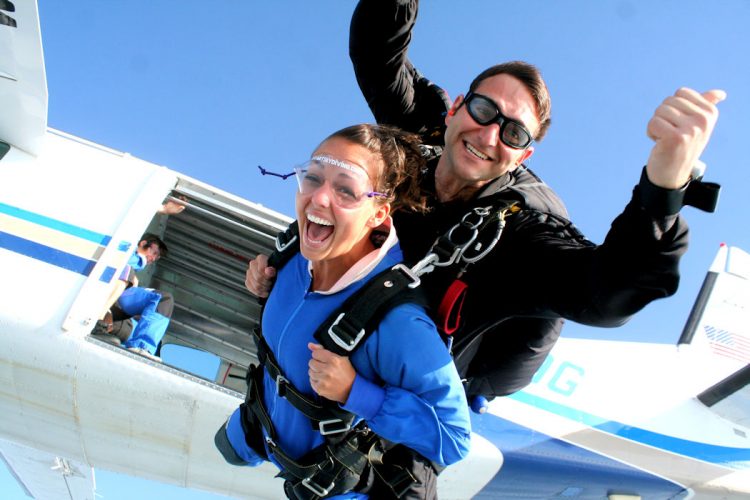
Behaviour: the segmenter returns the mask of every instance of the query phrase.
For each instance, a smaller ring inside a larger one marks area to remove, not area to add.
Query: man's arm
[[[683,88],[667,99],[658,107],[648,125],[647,133],[655,142],[646,168],[628,206],[615,220],[603,244],[596,246],[585,240],[572,226],[545,214],[520,219],[514,235],[517,239],[515,249],[535,262],[534,272],[537,290],[536,299],[541,307],[578,322],[601,326],[617,326],[653,300],[671,295],[676,291],[679,281],[679,260],[686,250],[688,241],[688,226],[678,214],[690,180],[691,171],[707,144],[718,117],[717,103],[725,97],[724,91],[710,91],[703,94]]]
[[[444,91],[422,76],[409,61],[407,54],[413,28],[417,16],[418,0],[361,0],[355,9],[350,27],[350,55],[358,83],[378,123],[396,125],[413,132],[422,133],[443,127],[443,115],[451,105],[450,100]]]

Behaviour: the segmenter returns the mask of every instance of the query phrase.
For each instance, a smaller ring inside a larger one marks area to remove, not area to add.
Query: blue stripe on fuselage
[[[28,240],[0,231],[0,248],[5,248],[9,250],[26,256],[38,260],[87,276],[90,274],[95,264],[94,261],[82,258],[78,256]]]
[[[520,498],[548,498],[573,497],[578,500],[601,499],[612,493],[637,494],[644,498],[685,498],[688,493],[682,486],[622,463],[530,429],[490,414],[478,415],[472,414],[472,430],[487,439],[502,451],[504,459],[503,465],[499,472],[474,498],[479,499]]]
[[[543,409],[552,413],[589,426],[606,433],[675,453],[726,467],[737,469],[747,469],[750,462],[750,449],[721,446],[687,440],[657,433],[615,421],[610,421],[525,392],[518,392],[508,397],[532,406]]]
[[[5,214],[68,234],[105,246],[109,244],[111,237],[83,228],[45,216],[3,203],[0,203],[0,212]]]

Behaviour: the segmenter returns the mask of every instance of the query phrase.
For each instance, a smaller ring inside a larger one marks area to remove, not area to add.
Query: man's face
[[[147,245],[146,241],[143,241],[139,244],[138,251],[141,255],[145,257],[147,264],[152,264],[157,261],[160,257],[160,249],[158,243],[152,243],[151,245]]]
[[[439,168],[444,169],[444,173],[457,182],[478,187],[495,178],[515,169],[533,153],[533,147],[522,149],[514,149],[502,143],[500,139],[500,124],[494,123],[484,126],[477,123],[469,114],[463,102],[463,96],[458,96],[451,109],[455,114],[446,116],[445,150],[441,159]],[[533,135],[538,131],[539,123],[536,112],[536,104],[529,90],[516,78],[506,74],[501,74],[485,79],[474,92],[486,96],[495,103],[503,115],[520,123]]]

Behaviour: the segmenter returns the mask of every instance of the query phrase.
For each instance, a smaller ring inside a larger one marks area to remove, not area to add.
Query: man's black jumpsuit
[[[474,332],[487,330],[478,343],[457,359],[460,374],[468,378],[468,394],[505,395],[526,387],[558,338],[564,317],[583,324],[610,327],[621,325],[652,300],[672,295],[678,287],[678,261],[687,248],[688,228],[676,210],[663,210],[672,198],[683,196],[679,190],[665,190],[652,185],[644,175],[623,212],[615,219],[604,243],[598,246],[585,239],[568,220],[566,209],[556,194],[530,171],[520,168],[491,182],[468,202],[440,203],[434,195],[430,200],[431,212],[427,215],[397,213],[393,216],[407,262],[413,262],[423,257],[437,237],[458,222],[472,207],[485,205],[491,197],[523,201],[523,211],[508,218],[508,224],[494,252],[469,268],[462,279],[469,285],[463,308],[463,325],[454,335],[457,341]],[[426,141],[441,145],[444,115],[450,104],[444,92],[421,76],[406,57],[417,10],[417,0],[361,0],[353,16],[350,37],[350,54],[360,86],[378,122],[396,125],[425,135]],[[426,276],[424,288],[434,293],[433,301],[438,300],[454,277],[438,270]],[[435,159],[422,180],[425,191],[433,194]]]

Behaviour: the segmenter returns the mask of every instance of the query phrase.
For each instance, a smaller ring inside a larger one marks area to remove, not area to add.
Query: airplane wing
[[[82,463],[70,461],[56,455],[4,440],[0,440],[0,457],[28,496],[39,499],[62,500],[94,500],[95,481],[93,468]]]
[[[47,128],[47,88],[37,6],[37,2],[0,0],[0,53],[5,55],[0,62],[0,140],[10,144],[33,155],[38,153]]]
[[[732,374],[710,388],[698,395],[698,399],[707,406],[711,407],[723,416],[746,427],[750,427],[750,364]]]

